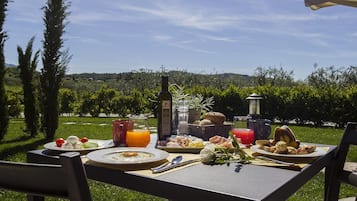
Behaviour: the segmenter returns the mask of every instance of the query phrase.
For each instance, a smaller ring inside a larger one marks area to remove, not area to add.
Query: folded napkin
[[[268,166],[273,167],[277,167],[287,169],[296,170],[300,170],[310,163],[314,161],[314,160],[319,157],[289,157],[289,154],[285,157],[277,156],[273,156],[269,155],[268,157],[274,159],[294,164],[292,165],[281,164],[266,160],[257,158],[255,157],[262,155],[262,154],[254,152],[250,149],[246,148],[244,149],[243,149],[247,154],[253,158],[250,162],[254,165]],[[326,151],[327,152],[329,148],[330,147],[320,147],[320,149],[322,149]]]

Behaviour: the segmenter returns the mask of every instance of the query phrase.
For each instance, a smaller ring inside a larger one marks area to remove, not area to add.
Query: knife
[[[195,162],[199,162],[201,160],[199,159],[191,159],[193,160],[189,160],[178,163],[172,165],[168,165],[161,168],[151,169],[153,173],[159,173],[173,169],[179,167],[187,165]]]
[[[293,166],[296,164],[294,163],[286,162],[282,161],[267,157],[263,156],[259,156],[255,157],[257,158],[268,161],[273,162],[279,164],[287,165],[289,166]]]

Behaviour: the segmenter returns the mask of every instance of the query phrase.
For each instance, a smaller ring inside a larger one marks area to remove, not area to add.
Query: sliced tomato
[[[62,138],[57,138],[55,142],[56,142],[57,147],[61,147],[65,142],[66,141]]]
[[[88,142],[88,138],[86,137],[84,137],[79,140],[83,143]]]

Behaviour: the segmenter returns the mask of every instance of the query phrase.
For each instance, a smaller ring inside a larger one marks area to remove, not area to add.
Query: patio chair
[[[357,122],[349,122],[346,127],[332,164],[331,166],[331,170],[327,184],[327,190],[325,200],[334,201],[338,200],[340,189],[341,182],[349,184],[357,187],[357,172],[354,172],[344,169],[344,166],[349,149],[350,145],[357,145]],[[357,201],[357,195],[355,200]]]
[[[68,152],[60,155],[59,160],[61,165],[47,164],[25,163],[5,161],[0,161],[0,188],[20,192],[27,193],[28,197],[28,200],[44,200],[44,196],[48,196],[65,198],[71,201],[92,201],[87,179],[79,153],[73,152]]]

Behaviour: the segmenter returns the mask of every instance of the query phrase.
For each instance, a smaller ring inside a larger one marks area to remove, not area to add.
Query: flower
[[[205,164],[209,164],[213,162],[214,160],[215,162],[216,156],[215,151],[209,148],[206,147],[200,151],[200,154],[201,162]]]

